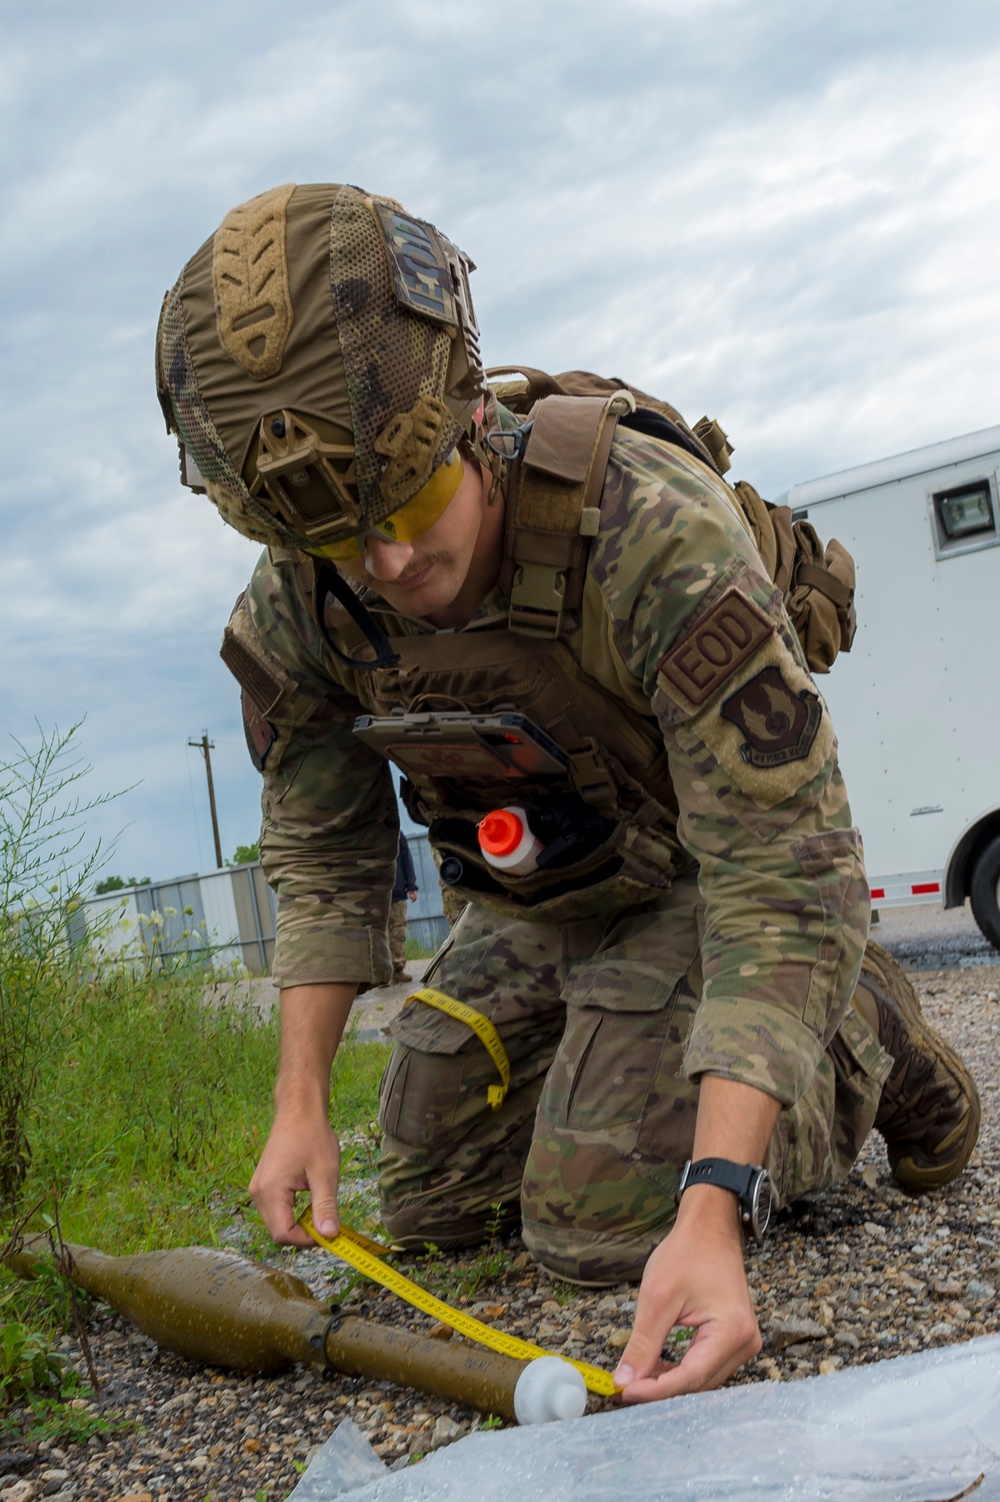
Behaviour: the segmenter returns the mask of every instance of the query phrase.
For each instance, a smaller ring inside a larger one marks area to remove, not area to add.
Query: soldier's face
[[[337,564],[339,572],[374,589],[399,613],[445,627],[465,625],[496,581],[502,557],[503,509],[500,503],[491,508],[485,504],[489,486],[489,474],[475,461],[465,458],[459,488],[436,524],[412,542],[393,541],[376,532],[366,534],[363,557]]]

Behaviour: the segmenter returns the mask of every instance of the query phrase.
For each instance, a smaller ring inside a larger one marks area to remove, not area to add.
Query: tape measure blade
[[[344,1229],[334,1238],[328,1238],[317,1232],[308,1207],[298,1222],[317,1243],[374,1281],[389,1289],[414,1307],[448,1325],[467,1338],[514,1359],[530,1360],[556,1354],[521,1338],[501,1332],[454,1308],[416,1284],[361,1245],[356,1234]],[[618,1391],[609,1373],[586,1363],[563,1357],[580,1372],[588,1389],[599,1395],[610,1396]]]
[[[393,1251],[393,1247],[372,1240],[361,1233],[342,1226],[339,1234],[355,1245],[372,1255],[382,1259]]]

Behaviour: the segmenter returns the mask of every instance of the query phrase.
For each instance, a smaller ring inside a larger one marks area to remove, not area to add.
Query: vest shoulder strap
[[[730,467],[731,445],[719,424],[705,417],[690,428],[673,406],[619,380],[576,370],[553,376],[527,366],[490,368],[487,375],[499,400],[523,420],[521,450],[511,466],[507,556],[501,581],[510,599],[510,629],[520,634],[554,639],[559,636],[565,611],[577,608],[582,598],[588,541],[599,529],[600,501],[616,420],[687,450],[723,476]],[[794,519],[790,509],[765,502],[749,482],[739,481],[727,491],[732,506],[755,543],[767,573],[780,590],[812,671],[827,673],[840,651],[849,652],[856,630],[854,559],[835,538],[825,548],[808,521]]]
[[[510,599],[509,626],[517,634],[553,639],[559,637],[565,611],[577,608],[581,600],[589,539],[598,534],[601,496],[617,418],[634,410],[634,400],[626,390],[598,396],[548,395],[537,401],[529,412],[520,451],[512,466],[508,498],[508,522],[504,584]]]

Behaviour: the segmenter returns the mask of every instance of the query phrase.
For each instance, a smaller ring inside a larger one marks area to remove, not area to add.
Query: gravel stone
[[[466,1430],[447,1415],[442,1415],[436,1421],[430,1436],[428,1450],[434,1450],[450,1444],[463,1437]]]
[[[0,1452],[0,1492],[6,1486],[20,1473],[31,1469],[35,1464],[35,1457],[32,1453],[25,1451]]]
[[[5,1502],[31,1502],[39,1493],[38,1484],[26,1478],[19,1478],[6,1484],[0,1492],[0,1497]]]
[[[802,1354],[809,1355],[808,1351],[800,1352],[795,1349],[797,1343],[825,1338],[828,1332],[824,1326],[816,1321],[808,1318],[793,1318],[786,1320],[776,1320],[769,1326],[768,1337],[770,1345],[777,1350],[788,1348],[794,1354]]]

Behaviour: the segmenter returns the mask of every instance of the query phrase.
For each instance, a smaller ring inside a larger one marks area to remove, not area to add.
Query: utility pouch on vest
[[[569,758],[553,739],[522,715],[506,713],[487,715],[421,712],[383,717],[359,716],[355,721],[352,732],[395,765],[414,782],[433,777],[454,777],[495,782],[499,778],[514,780],[564,775]]]
[[[373,748],[405,766],[409,775],[400,792],[412,818],[430,828],[431,842],[442,857],[441,875],[459,895],[509,915],[559,924],[650,901],[663,894],[686,857],[676,838],[676,807],[658,723],[609,697],[582,673],[564,644],[527,638],[502,628],[461,633],[420,634],[392,639],[399,665],[366,675],[359,692],[368,712],[358,733],[374,728]],[[491,867],[480,848],[476,827],[490,810],[509,803],[524,806],[532,831],[544,844],[536,869],[519,874]],[[511,780],[511,765],[529,755],[541,766],[541,752],[559,763],[558,773],[537,770]],[[453,772],[441,749],[476,758],[476,772]],[[513,733],[526,744],[499,746],[493,737]]]
[[[747,481],[738,481],[733,491],[768,573],[781,590],[792,623],[798,635],[811,671],[818,673],[828,672],[840,651],[849,652],[857,629],[854,600],[855,570],[852,555],[834,538],[825,548],[811,524],[803,520],[794,523],[789,507],[776,507],[762,499]]]

